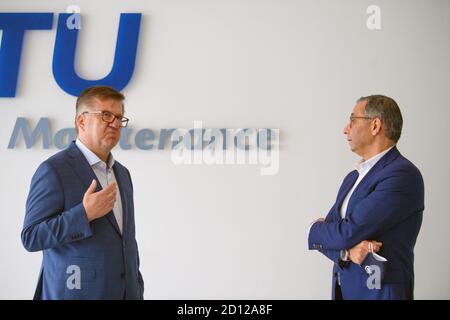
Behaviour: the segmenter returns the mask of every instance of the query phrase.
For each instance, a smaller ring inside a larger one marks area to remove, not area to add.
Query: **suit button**
[[[125,272],[122,272],[120,275],[123,280],[125,277]]]

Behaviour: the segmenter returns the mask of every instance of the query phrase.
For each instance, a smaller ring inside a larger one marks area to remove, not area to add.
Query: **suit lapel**
[[[348,178],[347,178],[340,191],[336,202],[337,203],[336,207],[336,211],[337,219],[339,220],[341,219],[340,210],[345,197],[351,189],[355,183],[358,177],[358,172],[355,170],[350,173],[350,174]]]
[[[82,181],[85,191],[89,187],[93,179],[97,180],[97,186],[95,192],[100,191],[102,188],[94,172],[90,166],[87,160],[73,141],[68,150],[70,158],[71,159],[70,164],[77,176]]]
[[[94,178],[97,182],[97,186],[95,192],[101,191],[103,189],[93,170],[85,157],[75,144],[75,142],[72,142],[68,149],[68,153],[71,159],[70,164],[75,172],[82,182],[86,191]],[[113,212],[112,210],[105,216],[112,225],[118,234],[122,236],[118,225]]]
[[[400,154],[397,148],[394,146],[391,150],[382,157],[367,173],[355,189],[352,195],[349,200],[348,205],[348,212],[353,212],[350,210],[355,204],[353,200],[358,198],[358,194],[363,188],[371,179],[375,174],[381,170],[387,165],[398,157]]]
[[[125,189],[127,186],[126,181],[128,180],[128,176],[125,171],[120,166],[116,161],[113,167],[113,168],[117,183],[119,188],[122,206],[122,223],[123,221],[122,230],[122,234],[124,235],[126,231],[127,222],[128,204],[128,200],[126,196]]]

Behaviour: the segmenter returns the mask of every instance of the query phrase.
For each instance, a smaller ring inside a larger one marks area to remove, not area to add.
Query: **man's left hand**
[[[381,248],[382,244],[381,242],[364,240],[355,246],[350,249],[349,252],[348,258],[353,262],[356,264],[361,265],[364,260],[369,252],[369,243],[372,243],[373,252],[378,252]]]

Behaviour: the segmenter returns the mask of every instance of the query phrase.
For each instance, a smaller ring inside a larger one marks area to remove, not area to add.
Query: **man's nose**
[[[349,133],[350,128],[349,124],[345,124],[347,125],[344,127],[343,133],[346,135]]]

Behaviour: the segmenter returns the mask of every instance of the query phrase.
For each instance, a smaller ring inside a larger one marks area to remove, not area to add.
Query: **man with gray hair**
[[[352,151],[359,155],[361,159],[354,170],[345,177],[335,202],[325,219],[319,219],[312,224],[309,231],[308,242],[310,250],[318,250],[334,262],[332,289],[332,299],[414,299],[414,248],[421,225],[424,207],[424,183],[420,172],[411,162],[401,155],[396,146],[401,134],[403,119],[397,103],[391,98],[381,95],[374,95],[359,98],[344,131]]]

